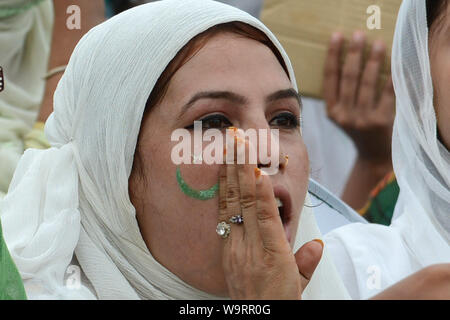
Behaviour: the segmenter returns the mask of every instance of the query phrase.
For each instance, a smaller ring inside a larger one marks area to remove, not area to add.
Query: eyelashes
[[[299,117],[290,112],[281,112],[274,117],[269,121],[269,125],[277,128],[286,129],[296,129],[300,127],[301,123],[301,117]],[[202,122],[202,129],[225,129],[233,125],[231,121],[225,116],[221,114],[212,114],[198,120]],[[194,123],[184,128],[190,130],[194,129]]]
[[[220,114],[212,114],[200,119],[195,121],[201,121],[202,123],[202,129],[224,129],[229,127],[233,125],[232,124],[224,115]],[[194,129],[194,124],[193,124],[185,128],[189,130]]]
[[[273,118],[269,123],[271,125],[276,127],[290,129],[290,128],[294,129],[299,127],[300,126],[301,118],[296,116],[293,114],[289,112],[282,112]]]

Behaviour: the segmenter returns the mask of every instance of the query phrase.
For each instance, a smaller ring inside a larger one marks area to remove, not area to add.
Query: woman
[[[294,74],[288,58],[275,37],[258,20],[235,8],[211,1],[187,0],[168,0],[151,3],[129,10],[92,29],[78,44],[55,93],[54,111],[46,124],[46,135],[53,147],[45,151],[31,150],[26,152],[19,164],[7,196],[0,206],[5,238],[24,281],[28,298],[177,299],[219,298],[301,298],[348,298],[347,294],[333,266],[319,241],[308,241],[320,236],[312,214],[304,205],[308,179],[308,162],[299,127],[300,108]],[[281,162],[277,175],[255,177],[256,165],[174,165],[170,156],[175,142],[171,141],[171,132],[182,127],[191,130],[194,120],[202,120],[204,129],[214,127],[225,133],[225,128],[234,125],[242,128],[279,129],[279,141],[267,141],[279,145]],[[220,193],[204,199],[202,191],[216,184],[220,179]],[[245,205],[242,211],[245,223],[228,223],[229,218],[238,214],[241,200]],[[216,227],[224,222],[231,228],[231,234],[216,235]],[[280,220],[274,193],[282,200],[286,211]],[[68,265],[71,273],[65,282]],[[82,283],[77,284],[77,273]]]
[[[326,243],[331,252],[352,298],[365,298],[373,296],[394,283],[425,267],[437,264],[445,264],[440,267],[448,280],[450,256],[449,236],[450,228],[450,137],[449,126],[450,100],[448,94],[449,57],[447,48],[450,20],[450,8],[449,1],[433,1],[409,0],[402,3],[397,22],[392,53],[392,76],[397,99],[397,104],[393,138],[393,164],[400,188],[400,194],[394,213],[392,224],[388,227],[376,225],[364,225],[357,224],[345,226],[326,235]]]

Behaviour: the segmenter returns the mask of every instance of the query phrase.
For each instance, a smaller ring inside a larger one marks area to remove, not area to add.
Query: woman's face
[[[154,258],[184,281],[201,290],[226,297],[227,293],[222,266],[222,252],[223,240],[215,232],[218,221],[218,197],[207,200],[195,199],[184,194],[177,183],[176,174],[177,165],[171,160],[172,148],[180,142],[171,140],[172,131],[181,128],[190,128],[196,120],[209,119],[202,122],[204,129],[218,127],[225,135],[225,128],[232,126],[244,129],[279,129],[279,149],[282,156],[289,155],[289,165],[270,177],[273,185],[281,185],[288,191],[292,200],[293,215],[289,224],[284,227],[290,230],[291,246],[294,241],[300,214],[307,189],[309,168],[308,156],[298,127],[294,120],[300,116],[300,105],[297,98],[293,96],[267,101],[267,97],[278,91],[292,88],[290,80],[274,54],[268,47],[256,41],[229,33],[223,33],[213,37],[187,62],[174,75],[162,102],[151,111],[143,120],[139,144],[144,173],[144,181],[131,177],[130,187],[135,195],[133,202],[137,211],[137,217],[142,235]],[[204,164],[179,164],[183,178],[190,187],[199,190],[209,189],[218,182],[219,164],[208,165]],[[197,92],[229,92],[243,97],[245,101],[226,98],[232,95],[218,95],[197,100],[187,108],[183,108]],[[204,142],[203,147],[211,143]]]
[[[434,90],[434,101],[437,117],[439,133],[442,141],[446,147],[450,150],[450,92],[449,88],[450,80],[450,5],[446,4],[443,9],[446,12],[442,12],[435,23],[434,22],[431,28],[429,46],[431,70]]]

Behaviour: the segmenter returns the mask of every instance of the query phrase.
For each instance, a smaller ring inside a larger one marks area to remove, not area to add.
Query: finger
[[[377,112],[379,112],[386,117],[387,117],[391,120],[393,120],[395,115],[395,94],[391,76],[390,75],[386,81],[386,82],[381,95],[377,108]]]
[[[356,96],[359,78],[361,71],[361,67],[363,51],[365,43],[365,36],[363,32],[357,31],[353,35],[342,71],[340,90],[339,94],[340,102],[347,110],[352,109],[356,101]]]
[[[219,166],[219,208],[218,223],[224,222],[228,223],[229,215],[227,209],[227,165],[226,164]],[[224,240],[224,261],[229,261],[228,257],[230,253],[230,242],[228,238],[231,236],[231,232]]]
[[[356,104],[362,113],[366,112],[372,109],[376,106],[375,100],[376,96],[377,85],[380,73],[380,70],[384,60],[385,56],[385,51],[386,49],[384,43],[381,41],[376,41],[373,45],[370,56],[366,64],[364,69],[359,87],[358,98]]]
[[[219,222],[223,221],[227,221],[229,219],[227,209],[227,163],[234,163],[234,149],[229,150],[228,140],[228,136],[229,130],[227,130],[227,134],[223,153],[224,155],[224,164],[219,167],[219,215],[218,220]],[[231,154],[231,160],[229,158]]]
[[[227,216],[226,203],[227,199],[226,194],[227,187],[226,183],[227,175],[226,165],[221,165],[219,168],[219,216],[218,218],[219,222],[222,221],[226,221],[228,217]]]
[[[240,205],[244,222],[244,238],[255,243],[260,243],[260,239],[256,214],[257,214],[256,207],[256,190],[255,173],[257,169],[256,164],[247,163],[243,164],[238,164],[237,166],[239,182],[240,198]],[[255,149],[251,146],[249,141],[242,140],[238,140],[238,144],[244,144],[245,146],[244,150],[245,154],[250,155],[251,152],[255,152]],[[238,147],[238,154],[242,149]]]
[[[343,37],[341,33],[336,32],[332,36],[328,48],[327,57],[325,63],[324,71],[323,90],[324,98],[326,102],[327,108],[327,112],[336,105],[338,99],[339,81],[339,60],[341,52],[343,41]]]
[[[323,250],[323,243],[319,238],[314,240],[306,243],[295,253],[295,257],[298,269],[301,276],[302,285],[303,289],[305,288],[311,279],[313,274],[319,263],[322,256]]]
[[[256,178],[256,193],[257,215],[258,228],[262,243],[266,251],[273,253],[285,253],[291,251],[290,246],[287,240],[279,212],[276,203],[271,182],[269,176],[265,175],[261,175]]]
[[[240,196],[239,183],[237,169],[236,159],[237,155],[236,148],[236,144],[234,138],[234,133],[230,133],[232,134],[232,139],[227,139],[227,150],[234,149],[234,163],[228,164],[226,166],[226,186],[227,184],[226,193],[226,220],[222,220],[228,222],[229,224],[229,220],[232,216],[241,215]],[[231,224],[231,231],[230,235],[232,242],[237,243],[243,241],[243,233],[244,231],[242,225]]]

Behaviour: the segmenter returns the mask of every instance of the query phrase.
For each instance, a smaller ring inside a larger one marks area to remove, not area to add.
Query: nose
[[[259,169],[265,169],[274,167],[272,166],[277,166],[279,171],[283,173],[286,169],[288,162],[288,155],[281,152],[279,147],[275,149],[279,150],[275,154],[272,150],[270,153],[270,156],[268,157],[269,161],[264,163],[260,162],[261,158],[259,152],[258,153],[258,161],[257,165]],[[275,164],[271,159],[276,159],[276,160]]]
[[[279,171],[284,172],[288,162],[288,156],[282,153],[279,137],[279,130],[277,129],[271,128],[266,119],[264,117],[263,121],[255,121],[241,129],[248,133],[250,128],[256,131],[256,141],[251,141],[255,147],[257,167],[267,173],[274,174]],[[246,133],[246,137],[250,136]]]

